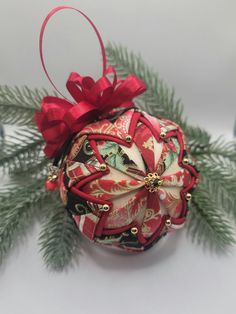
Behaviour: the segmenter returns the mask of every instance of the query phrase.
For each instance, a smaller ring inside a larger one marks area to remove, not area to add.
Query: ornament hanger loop
[[[103,75],[105,75],[106,69],[106,57],[105,48],[100,34],[98,30],[95,25],[89,17],[80,10],[73,7],[67,6],[60,6],[51,10],[46,17],[42,25],[39,38],[39,49],[42,66],[47,77],[50,82],[55,89],[62,97],[66,99],[66,98],[58,89],[50,76],[46,67],[43,55],[43,41],[45,29],[50,19],[53,15],[59,11],[66,9],[68,9],[76,11],[82,15],[89,23],[95,32],[97,36],[100,46],[102,55],[103,65]]]

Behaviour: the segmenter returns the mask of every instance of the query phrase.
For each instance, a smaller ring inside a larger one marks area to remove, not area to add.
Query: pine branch
[[[206,130],[202,129],[199,127],[194,127],[185,125],[185,135],[188,140],[188,144],[192,155],[195,156],[198,154],[202,154],[209,149],[209,147],[211,143],[211,136]]]
[[[49,217],[45,218],[41,233],[40,232],[39,242],[45,263],[46,263],[47,267],[51,268],[55,270],[61,270],[73,264],[73,262],[79,253],[79,248],[78,244],[79,238],[79,232],[74,222],[60,202],[56,202],[56,205],[52,206],[49,210],[50,212]]]
[[[44,145],[43,139],[36,129],[23,127],[15,131],[13,136],[8,135],[2,145],[2,149],[0,152],[0,166],[5,172],[12,173],[22,173],[27,171],[32,170],[32,168],[38,167],[41,163],[45,163],[45,159],[42,153],[42,148]]]
[[[34,113],[39,108],[41,100],[45,96],[49,93],[44,89],[40,90],[36,89],[32,90],[25,86],[21,88],[16,87],[12,88],[7,86],[0,86],[0,122],[4,124],[9,124],[21,126],[24,125],[33,125],[34,123],[33,119]]]
[[[40,210],[48,200],[49,194],[45,191],[44,186],[43,179],[32,180],[28,177],[23,177],[21,183],[22,184],[14,184],[6,185],[0,189],[0,202],[1,206],[0,211],[0,265],[10,250],[26,233],[32,225],[36,218],[39,214]]]
[[[190,211],[188,216],[187,225],[188,232],[191,234],[193,240],[203,244],[205,246],[219,250],[223,250],[231,245],[236,243],[235,240],[233,230],[231,225],[224,215],[216,202],[210,197],[208,192],[207,187],[202,184],[195,192],[192,202],[190,206]]]
[[[195,150],[194,152],[195,156],[199,159],[203,158],[207,158],[213,160],[219,160],[224,163],[224,160],[228,160],[234,163],[236,163],[236,145],[235,141],[226,142],[222,137],[219,137],[218,139],[212,142],[211,142],[199,151]]]
[[[221,212],[225,212],[230,218],[236,222],[236,175],[235,168],[232,168],[231,164],[226,164],[211,162],[202,161],[199,165],[200,170],[201,174],[201,180],[206,187],[210,198],[215,200],[221,210]]]
[[[131,74],[135,74],[145,82],[147,87],[147,91],[139,98],[138,103],[141,108],[151,113],[151,114],[165,118],[171,119],[183,126],[185,124],[185,120],[183,117],[183,106],[180,100],[175,100],[175,96],[174,89],[169,89],[165,83],[159,78],[158,74],[145,64],[142,59],[140,55],[137,55],[132,52],[129,54],[127,48],[113,44],[109,43],[106,48],[106,50],[108,61],[112,66],[116,67],[117,72],[120,77],[124,77]]]

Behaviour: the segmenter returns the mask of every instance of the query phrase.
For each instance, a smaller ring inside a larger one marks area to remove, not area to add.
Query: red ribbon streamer
[[[106,54],[103,42],[100,34],[94,23],[92,21],[87,15],[80,10],[76,8],[68,6],[58,6],[50,11],[43,22],[42,25],[39,38],[39,49],[42,66],[47,77],[50,82],[55,89],[62,97],[66,99],[66,98],[59,90],[56,86],[52,79],[49,75],[48,71],[46,67],[43,55],[43,43],[44,33],[47,25],[49,21],[52,17],[54,15],[58,12],[62,10],[66,10],[67,9],[75,11],[80,14],[86,19],[93,29],[98,39],[101,50],[103,65],[103,75],[105,74],[106,68]]]
[[[106,58],[105,49],[99,32],[91,20],[81,11],[72,7],[62,6],[54,9],[47,15],[42,25],[39,42],[40,56],[43,68],[47,77],[53,86],[64,99],[50,96],[43,98],[41,105],[41,111],[35,113],[35,120],[39,130],[41,132],[46,143],[44,150],[45,155],[49,158],[54,158],[62,147],[66,140],[73,134],[78,132],[84,128],[84,126],[92,122],[99,117],[103,116],[115,108],[120,107],[125,108],[129,108],[133,106],[132,99],[146,91],[146,87],[144,82],[134,75],[130,75],[124,80],[117,80],[116,70],[112,67],[106,68]],[[63,9],[71,9],[77,11],[85,17],[94,30],[98,38],[102,52],[103,62],[103,76],[95,82],[93,78],[87,76],[84,77],[75,72],[71,72],[66,85],[68,90],[75,101],[74,105],[64,97],[57,88],[48,74],[43,57],[43,37],[46,26],[49,20],[54,14]],[[112,81],[107,77],[108,73],[113,75]]]

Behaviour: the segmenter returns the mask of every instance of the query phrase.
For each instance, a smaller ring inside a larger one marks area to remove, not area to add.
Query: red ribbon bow
[[[110,66],[101,78],[95,82],[91,77],[83,77],[73,71],[69,77],[66,85],[68,90],[77,103],[73,104],[66,100],[61,98],[48,96],[43,98],[41,105],[41,111],[35,113],[35,121],[46,143],[44,150],[45,155],[49,158],[54,158],[69,136],[80,131],[88,124],[92,122],[99,117],[118,107],[126,108],[133,107],[132,99],[146,91],[146,87],[143,81],[134,75],[130,75],[124,80],[117,80],[115,69]],[[113,82],[105,75],[113,73]]]

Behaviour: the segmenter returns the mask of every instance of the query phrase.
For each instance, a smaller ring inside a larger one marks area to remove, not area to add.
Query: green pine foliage
[[[47,206],[47,217],[43,219],[42,230],[39,236],[39,243],[44,260],[47,266],[56,270],[60,270],[73,263],[76,259],[79,253],[79,243],[80,239],[79,235],[79,231],[70,216],[65,214],[65,209],[59,201],[59,196],[58,199],[53,206]]]
[[[188,232],[192,235],[192,239],[197,241],[199,243],[207,244],[211,248],[216,248],[220,250],[224,249],[230,244],[235,243],[234,235],[232,226],[229,221],[222,213],[221,204],[217,202],[217,199],[212,197],[212,196],[207,189],[208,185],[201,182],[198,188],[194,194],[194,197],[191,203],[190,207],[190,211],[188,217]]]
[[[41,100],[48,92],[44,89],[40,90],[36,89],[32,90],[25,85],[23,88],[3,86],[0,86],[0,111],[1,123],[5,124],[18,125],[16,126],[34,125],[33,116],[35,111],[39,108]]]
[[[41,253],[47,266],[56,270],[60,270],[72,264],[79,252],[79,233],[72,219],[63,208],[56,193],[47,192],[44,187],[48,162],[42,151],[44,142],[35,127],[33,119],[34,112],[39,108],[42,97],[48,94],[46,90],[0,86],[0,123],[17,126],[13,136],[6,135],[5,140],[0,140],[0,171],[10,177],[10,183],[0,186],[0,264],[5,258],[11,249],[27,232],[36,220],[40,221],[42,226],[38,241]],[[193,157],[197,159],[197,166],[201,172],[201,178],[199,186],[194,192],[190,207],[187,224],[187,230],[193,240],[206,246],[223,250],[235,243],[234,231],[236,220],[236,142],[225,142],[222,138],[213,141],[210,134],[202,128],[189,125],[183,113],[183,106],[180,100],[175,97],[174,90],[169,88],[165,82],[160,79],[158,74],[145,64],[141,57],[129,51],[124,47],[108,44],[106,49],[109,63],[116,67],[119,77],[123,77],[133,73],[137,75],[147,83],[148,91],[138,99],[138,106],[151,114],[174,120],[182,127],[187,137]]]
[[[1,188],[0,193],[0,205],[1,203],[0,212],[0,263],[2,262],[10,250],[20,238],[25,235],[35,221],[35,219],[39,214],[40,207],[44,206],[44,202],[47,202],[49,194],[44,189],[44,178],[31,178],[28,176],[19,178],[15,178],[14,182]]]
[[[132,52],[128,52],[128,49],[121,46],[111,45],[113,44],[108,44],[106,49],[108,61],[111,65],[115,67],[119,77],[125,77],[131,74],[137,74],[139,78],[143,80],[148,88],[146,92],[137,99],[140,107],[141,108],[154,115],[163,117],[164,118],[171,119],[177,123],[183,122],[183,106],[180,99],[175,100],[175,95],[174,90],[169,88],[159,77],[159,75],[146,65],[143,61],[140,55],[137,55]]]
[[[38,167],[42,163],[46,163],[45,159],[42,154],[42,149],[44,145],[44,142],[41,136],[36,129],[27,127],[21,127],[15,131],[13,136],[8,135],[6,139],[2,145],[2,149],[0,152],[0,168],[2,168],[4,172],[13,173],[20,173],[25,172],[32,169],[32,167]]]

